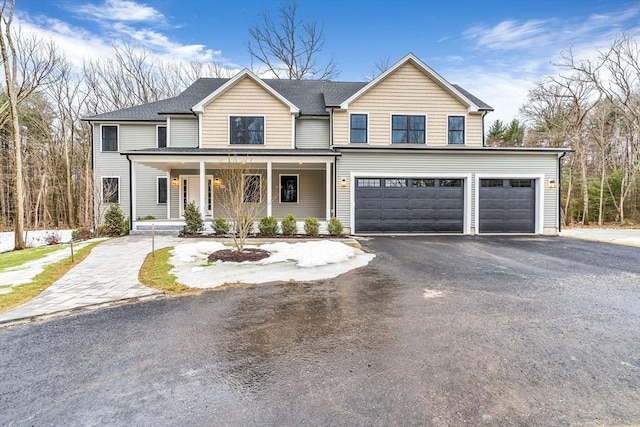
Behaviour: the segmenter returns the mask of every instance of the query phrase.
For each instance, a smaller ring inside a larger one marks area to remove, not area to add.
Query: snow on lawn
[[[57,236],[59,242],[63,243],[71,241],[73,230],[69,229],[70,230],[43,230],[25,231],[23,235],[27,247],[35,247],[47,245],[47,237],[53,235]],[[0,233],[0,253],[13,250],[15,246],[15,235],[13,231],[5,232]]]
[[[307,281],[334,278],[353,269],[367,265],[375,256],[340,242],[325,240],[294,243],[279,242],[261,245],[260,248],[271,252],[271,256],[260,261],[237,263],[220,261],[207,265],[207,258],[210,253],[220,249],[229,248],[217,242],[201,242],[176,245],[169,262],[175,266],[172,271],[177,277],[177,281],[187,286],[199,288],[213,288],[226,283],[262,283],[274,281]]]

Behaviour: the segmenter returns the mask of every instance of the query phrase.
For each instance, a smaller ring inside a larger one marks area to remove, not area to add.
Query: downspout
[[[485,117],[487,113],[487,111],[484,111],[482,115],[481,121],[482,129],[482,146],[485,147],[486,145],[485,126]]]
[[[133,213],[132,192],[132,162],[128,155],[126,155],[127,160],[129,163],[129,219],[130,217],[129,224],[129,231],[132,231],[133,217]]]
[[[558,219],[558,233],[562,232],[562,159],[566,156],[567,152],[563,152],[561,156],[559,156],[558,161]]]

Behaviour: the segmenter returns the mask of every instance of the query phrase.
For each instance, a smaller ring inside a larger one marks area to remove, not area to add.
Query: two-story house
[[[566,150],[533,148],[497,148],[484,146],[484,117],[492,108],[457,85],[451,84],[410,53],[371,82],[338,82],[311,80],[282,80],[262,79],[246,69],[232,78],[201,78],[177,97],[87,118],[93,127],[94,172],[96,185],[102,189],[103,203],[119,203],[125,215],[130,216],[133,231],[150,227],[138,218],[153,217],[156,229],[181,225],[185,204],[194,201],[206,219],[221,215],[214,196],[221,183],[219,167],[232,155],[246,158],[257,172],[247,178],[246,185],[266,184],[266,207],[263,213],[281,219],[290,213],[301,221],[311,215],[325,222],[334,214],[351,234],[388,233],[512,233],[557,234],[559,230],[559,160]]]

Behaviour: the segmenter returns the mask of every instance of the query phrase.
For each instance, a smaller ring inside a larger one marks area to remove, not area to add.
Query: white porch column
[[[206,196],[207,196],[206,192],[205,177],[206,179],[205,162],[201,160],[200,165],[200,170],[199,179],[200,189],[199,200],[200,212],[204,220],[207,212],[206,205]]]
[[[136,203],[136,162],[132,161],[131,166],[131,181],[129,184],[131,188],[131,201],[130,199],[131,207],[131,216],[130,221],[131,227],[136,220],[137,216]]]
[[[326,202],[326,220],[329,221],[331,217],[331,162],[327,161],[326,164],[326,196],[325,194]]]
[[[272,187],[273,189],[272,180],[272,163],[271,161],[267,161],[267,173],[266,171],[267,177],[267,216],[272,216]]]
[[[172,185],[171,180],[171,176],[170,171],[166,171],[167,187],[167,200],[166,207],[167,207],[166,211],[166,215],[167,219],[171,219],[171,189]]]

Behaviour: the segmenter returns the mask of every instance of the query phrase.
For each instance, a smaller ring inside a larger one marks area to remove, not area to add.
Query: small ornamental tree
[[[297,225],[295,217],[290,214],[285,216],[281,222],[281,227],[283,236],[284,235],[289,236],[297,234]]]
[[[113,237],[119,236],[125,233],[123,231],[127,224],[123,214],[118,204],[111,204],[106,211],[104,215],[104,219],[101,227],[100,228],[103,234]]]
[[[306,234],[313,237],[317,237],[319,234],[319,222],[317,218],[313,217],[307,217],[305,220],[304,225],[304,229]]]
[[[204,222],[201,214],[194,202],[190,202],[185,206],[184,211],[185,225],[184,232],[188,234],[196,234],[204,229]]]

